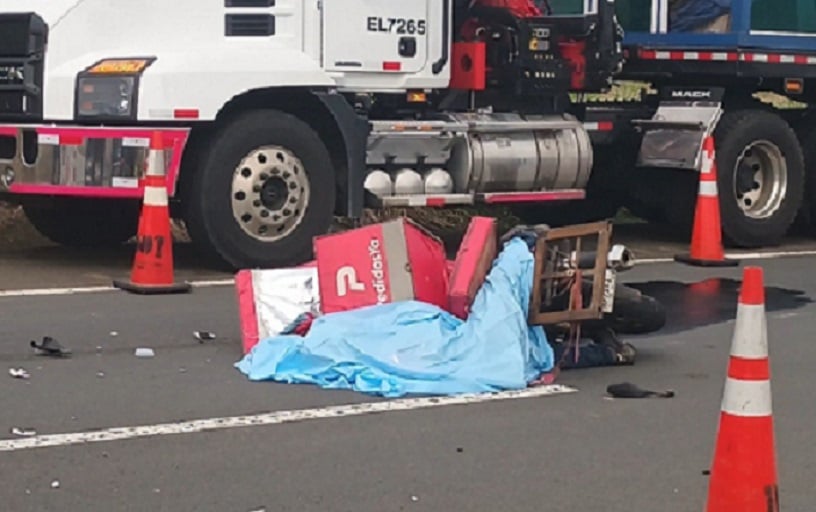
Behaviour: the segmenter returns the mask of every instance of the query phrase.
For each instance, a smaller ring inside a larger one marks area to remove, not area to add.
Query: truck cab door
[[[428,37],[431,30],[443,32],[440,26],[430,27],[429,19],[441,19],[440,15],[429,17],[430,8],[442,10],[449,4],[439,0],[322,0],[322,31],[323,66],[326,71],[335,72],[392,73],[418,73],[430,66]]]

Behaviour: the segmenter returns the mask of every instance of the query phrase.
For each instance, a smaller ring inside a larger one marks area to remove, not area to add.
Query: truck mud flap
[[[699,170],[701,161],[703,140],[714,131],[723,112],[722,105],[722,89],[695,89],[667,88],[661,91],[661,102],[652,119],[633,121],[634,126],[643,133],[637,165],[641,167],[655,167]]]

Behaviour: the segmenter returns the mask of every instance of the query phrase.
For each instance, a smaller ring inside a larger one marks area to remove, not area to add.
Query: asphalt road
[[[577,389],[576,393],[239,428],[85,444],[13,450],[0,454],[0,502],[6,511],[320,511],[481,510],[615,512],[701,510],[708,480],[702,473],[710,464],[736,304],[739,269],[695,269],[673,264],[652,264],[636,268],[624,278],[661,298],[669,309],[670,323],[657,335],[631,339],[641,351],[635,367],[565,372],[559,382]],[[0,362],[8,368],[23,367],[31,373],[29,381],[0,376],[0,440],[13,438],[10,428],[33,428],[40,434],[79,433],[108,427],[131,427],[295,409],[316,409],[339,404],[383,402],[363,395],[304,386],[249,382],[232,366],[240,357],[235,299],[231,286],[201,287],[188,296],[140,297],[110,291],[75,295],[0,298]],[[812,338],[816,309],[809,299],[816,291],[813,256],[751,261],[765,268],[782,507],[789,511],[811,510],[816,454],[811,435],[816,416],[812,403],[812,366],[816,353]],[[606,385],[624,380],[652,389],[675,389],[677,397],[665,400],[610,400],[603,397]],[[57,360],[33,355],[28,341],[51,335],[73,349],[73,358]],[[87,275],[68,272],[60,285],[75,286],[103,283],[102,271],[89,264]],[[216,332],[219,338],[201,345],[191,334],[198,329]],[[155,358],[139,359],[133,355],[137,346],[154,348]],[[39,289],[43,283],[20,282]]]
[[[131,244],[114,249],[100,250],[85,250],[64,248],[43,240],[38,243],[27,243],[21,248],[10,246],[0,246],[0,293],[9,290],[63,288],[82,286],[110,286],[112,279],[128,276],[132,263],[135,247]],[[676,254],[688,251],[689,242],[668,228],[644,224],[623,224],[614,226],[613,237],[614,243],[624,243],[634,250],[638,259],[655,260],[670,259]],[[233,278],[231,273],[213,269],[211,264],[203,260],[191,243],[177,243],[173,246],[176,275],[179,280],[194,281],[219,281]],[[764,254],[785,253],[802,253],[816,256],[816,234],[798,233],[788,237],[780,247],[771,247],[757,252]],[[451,256],[455,255],[462,233],[450,233],[443,236]],[[728,251],[729,254],[745,254],[747,251]],[[753,256],[757,256],[756,252],[748,251]]]

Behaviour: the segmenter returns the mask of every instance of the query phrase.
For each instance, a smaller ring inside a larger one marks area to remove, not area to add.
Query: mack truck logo
[[[672,98],[679,98],[702,99],[706,99],[713,97],[711,91],[702,91],[680,90],[676,90],[671,92]]]
[[[22,84],[24,80],[24,68],[21,66],[0,66],[0,84],[5,85],[18,84]]]

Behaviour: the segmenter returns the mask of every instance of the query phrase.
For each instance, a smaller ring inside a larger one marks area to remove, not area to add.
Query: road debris
[[[64,347],[56,340],[49,336],[45,336],[39,345],[33,340],[30,341],[30,345],[39,354],[54,357],[68,357],[72,354],[71,350]]]
[[[37,435],[37,431],[32,428],[25,428],[13,427],[9,430],[11,434],[19,437],[33,437]]]
[[[458,318],[436,305],[418,300],[401,301],[348,310],[318,317],[304,336],[282,335],[264,339],[235,366],[252,381],[272,380],[294,383],[307,383],[390,397],[402,396],[409,393],[445,394],[468,393],[526,388],[530,378],[553,368],[553,356],[541,326],[527,326],[527,306],[533,283],[533,256],[526,243],[515,238],[506,245],[488,276],[492,286],[481,288],[481,299],[475,302],[467,321]],[[439,355],[433,358],[426,356],[429,352]]]
[[[51,483],[51,488],[53,489],[57,489],[60,487],[60,483],[59,480],[53,480]]]
[[[624,245],[611,246],[611,222],[601,222],[551,229],[547,226],[519,226],[498,251],[495,219],[473,217],[454,261],[446,260],[438,239],[409,223],[395,221],[315,239],[317,277],[310,267],[245,272],[236,278],[244,355],[235,366],[251,380],[314,384],[318,386],[393,397],[411,393],[446,394],[514,389],[553,383],[561,369],[635,364],[635,346],[618,340],[616,332],[655,332],[665,324],[664,310],[640,292],[618,283],[616,274],[634,267],[634,257]],[[387,254],[397,255],[411,269],[408,276],[385,275],[380,268]],[[440,353],[432,367],[417,367],[417,361],[426,361],[428,351]],[[400,226],[400,236],[382,237],[384,226]],[[359,279],[374,272],[375,282],[370,289]],[[338,249],[353,260],[337,260]],[[275,317],[274,328],[265,320]],[[484,371],[491,372],[487,385]],[[414,340],[424,340],[420,349]]]
[[[212,332],[206,331],[194,331],[193,335],[200,343],[204,343],[206,341],[211,341],[216,339],[216,334]]]
[[[152,358],[156,355],[155,354],[154,350],[150,348],[140,348],[142,347],[135,349],[135,356],[139,358]]]
[[[675,396],[674,390],[660,391],[645,390],[634,384],[625,381],[624,383],[614,384],[607,387],[607,393],[614,398],[671,398]]]
[[[13,378],[26,380],[30,378],[30,374],[23,368],[9,368],[9,375]]]

